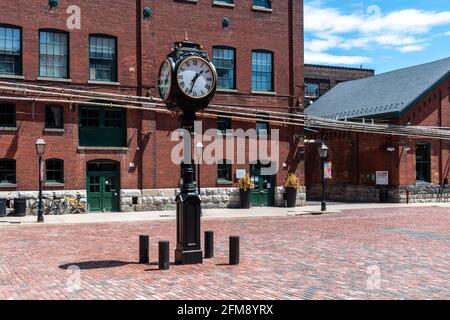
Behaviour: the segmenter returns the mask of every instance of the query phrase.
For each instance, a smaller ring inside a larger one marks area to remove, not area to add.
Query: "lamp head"
[[[36,142],[35,147],[36,145],[36,151],[38,155],[43,155],[45,151],[46,143],[41,136]]]
[[[324,159],[325,158],[327,157],[328,153],[328,149],[327,145],[324,144],[326,143],[322,143],[322,144],[319,148],[319,153],[320,157]]]
[[[204,147],[205,146],[201,143],[203,142],[199,142],[195,145],[196,153],[199,155],[201,155]]]

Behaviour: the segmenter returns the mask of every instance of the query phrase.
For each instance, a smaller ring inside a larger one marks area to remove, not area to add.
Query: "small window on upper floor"
[[[13,159],[3,158],[5,159],[0,159],[0,184],[15,184],[16,182],[16,161]]]
[[[90,36],[89,51],[90,76],[90,80],[109,82],[117,82],[117,43],[116,38],[109,36],[104,36],[96,35],[94,36]]]
[[[269,0],[253,0],[253,6],[256,7],[260,7],[264,8],[271,9],[271,1]]]
[[[11,104],[0,104],[0,127],[16,127],[16,109],[15,105]]]
[[[64,110],[62,106],[54,105],[50,105],[45,107],[45,128],[52,129],[63,129],[64,127]]]
[[[307,83],[306,86],[305,92],[305,96],[308,98],[318,98],[320,95],[320,85],[317,83]]]
[[[21,29],[17,27],[5,26],[0,25],[0,74],[13,75],[22,75],[22,52]]]

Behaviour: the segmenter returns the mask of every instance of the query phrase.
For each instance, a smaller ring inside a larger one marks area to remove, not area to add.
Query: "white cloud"
[[[450,10],[441,12],[410,9],[394,11],[384,14],[379,6],[369,6],[365,12],[361,10],[348,14],[344,14],[335,8],[324,8],[320,1],[310,1],[305,4],[305,29],[307,41],[305,41],[305,50],[308,54],[304,57],[308,63],[339,63],[336,61],[345,61],[341,64],[358,64],[368,60],[368,57],[358,56],[353,57],[347,54],[339,56],[328,51],[335,49],[347,50],[358,49],[371,50],[380,48],[391,49],[404,53],[416,52],[426,49],[433,35],[429,34],[433,28],[450,24]],[[450,31],[444,34],[450,36]]]
[[[338,64],[351,65],[369,63],[372,61],[370,57],[358,56],[334,55],[325,53],[309,51],[305,51],[305,62],[313,64],[329,64],[340,65]]]
[[[402,53],[407,53],[423,51],[428,46],[422,45],[409,45],[407,46],[406,46],[398,48],[398,50]]]

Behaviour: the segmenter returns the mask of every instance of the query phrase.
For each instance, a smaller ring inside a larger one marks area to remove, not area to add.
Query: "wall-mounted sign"
[[[237,179],[241,179],[245,177],[246,173],[246,170],[244,169],[237,169],[236,172],[236,177]]]
[[[385,185],[383,186],[389,185],[389,172],[387,171],[377,171],[376,174],[376,185]]]
[[[327,179],[332,179],[332,162],[325,162],[324,165],[324,178]]]

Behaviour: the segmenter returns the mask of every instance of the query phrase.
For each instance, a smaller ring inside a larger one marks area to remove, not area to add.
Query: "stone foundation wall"
[[[448,185],[444,186],[432,184],[419,184],[421,185],[402,186],[397,190],[398,198],[398,202],[405,203],[408,201],[410,203],[419,203],[442,202],[450,202],[450,186]]]
[[[147,190],[131,189],[125,189],[121,190],[121,212],[146,211],[153,211],[176,210],[176,204],[175,199],[179,191],[178,187],[171,189],[151,189]],[[201,188],[202,208],[240,208],[240,203],[239,188]],[[4,192],[0,191],[0,198],[6,198],[11,205],[14,198],[27,198],[27,209],[38,199],[38,191],[10,191]],[[43,191],[44,197],[53,197],[54,194],[59,197],[64,195],[73,196],[80,194],[85,201],[87,199],[86,190],[61,190],[55,191]],[[284,189],[278,186],[275,191],[275,206],[280,207],[286,206],[286,202],[284,194]],[[306,188],[302,187],[297,194],[297,206],[304,206],[306,201]]]
[[[126,189],[121,191],[121,209],[123,212],[142,211],[153,211],[176,210],[176,204],[175,199],[179,191],[178,187],[173,189],[151,189],[147,190],[131,189]],[[239,188],[201,188],[202,208],[240,208],[240,203]],[[275,206],[281,207],[286,205],[284,198],[284,189],[281,187],[277,187],[275,193]],[[306,199],[306,189],[304,186],[297,195],[297,205],[301,206],[305,205]]]
[[[450,202],[450,186],[443,187],[439,185],[431,184],[416,184],[418,185],[413,185],[388,188],[388,197],[387,202],[396,203],[416,203],[439,202]],[[333,201],[364,202],[380,202],[380,188],[372,186],[338,185],[332,185],[330,186],[326,186],[326,199]],[[322,186],[320,185],[308,186],[307,199],[311,201],[317,201],[321,200],[322,194]]]

